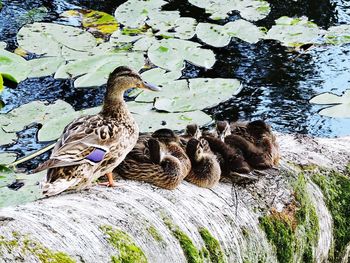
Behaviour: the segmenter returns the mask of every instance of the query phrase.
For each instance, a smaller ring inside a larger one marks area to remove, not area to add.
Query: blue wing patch
[[[89,155],[84,158],[87,159],[93,162],[97,163],[102,161],[103,160],[106,153],[107,152],[101,149],[97,148],[93,150]]]

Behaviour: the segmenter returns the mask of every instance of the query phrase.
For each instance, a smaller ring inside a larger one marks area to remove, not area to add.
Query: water
[[[216,119],[220,120],[225,119],[232,121],[239,120],[264,119],[280,132],[309,134],[314,136],[333,137],[350,135],[350,119],[337,119],[321,116],[317,113],[323,107],[309,104],[310,98],[319,93],[329,91],[340,94],[350,87],[350,59],[349,55],[350,45],[346,45],[339,47],[317,47],[300,56],[296,53],[289,51],[278,43],[274,41],[261,41],[256,44],[249,44],[239,40],[232,40],[229,46],[222,48],[215,48],[203,45],[216,53],[217,61],[213,68],[208,70],[188,64],[183,72],[183,76],[188,78],[209,77],[238,78],[243,84],[245,89],[237,96],[230,99],[214,108],[206,110]],[[52,102],[58,99],[62,99],[73,105],[76,110],[101,105],[105,88],[77,90],[73,86],[71,80],[55,80],[51,77],[34,79],[25,80],[16,87],[6,87],[0,96],[5,105],[0,111],[4,113],[23,104],[36,100],[46,100]],[[20,27],[24,24],[32,21],[33,17],[28,17],[27,12],[34,8],[44,7],[49,11],[41,20],[46,21],[54,21],[58,19],[58,14],[66,10],[79,7],[99,10],[112,14],[118,5],[126,1],[111,0],[105,1],[71,0],[35,0],[17,1],[3,0],[4,6],[0,13],[0,41],[8,42],[8,50],[13,51],[16,47],[15,37]],[[274,20],[283,15],[294,16],[306,15],[320,26],[326,29],[332,25],[350,23],[350,15],[347,1],[338,0],[334,2],[302,0],[298,1],[284,1],[270,0],[272,11],[268,17],[256,24],[269,28],[274,24]],[[36,126],[27,131],[22,132],[17,144],[3,147],[0,150],[16,151],[20,157],[45,146],[36,141]],[[163,8],[167,10],[179,10],[182,16],[192,16],[200,22],[211,22],[204,10],[191,5],[184,0],[172,0]],[[217,22],[222,24],[239,18],[239,13],[234,13],[228,19]],[[30,168],[35,164],[29,163],[26,167]]]

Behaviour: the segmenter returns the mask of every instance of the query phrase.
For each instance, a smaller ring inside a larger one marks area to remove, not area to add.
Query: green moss
[[[205,244],[205,246],[209,252],[209,254],[211,262],[215,262],[220,263],[225,262],[224,259],[224,254],[218,240],[214,238],[208,230],[204,228],[199,228],[199,232]]]
[[[296,207],[292,204],[288,211],[279,213],[275,211],[272,215],[263,217],[260,219],[260,223],[269,241],[275,245],[277,256],[279,262],[292,262],[295,254],[301,255],[302,262],[314,262],[314,248],[317,242],[319,233],[319,223],[315,207],[314,206],[311,201],[306,188],[307,182],[306,177],[301,173],[294,185],[295,199],[299,205]],[[303,233],[302,235],[298,235],[295,233]],[[295,231],[299,229],[303,231]]]
[[[73,263],[77,261],[73,260],[70,256],[63,252],[57,251],[53,251],[49,249],[39,242],[31,239],[27,236],[24,236],[16,232],[12,232],[13,239],[9,240],[2,236],[0,236],[0,248],[3,247],[10,253],[16,248],[20,249],[23,254],[29,253],[35,256],[43,263]]]
[[[175,237],[179,242],[181,247],[183,250],[188,262],[191,263],[202,263],[203,259],[200,252],[193,243],[191,239],[182,231],[181,231],[179,227],[174,225],[171,221],[170,219],[166,218],[165,217],[164,222],[167,226],[172,232]]]
[[[147,230],[148,232],[156,241],[161,242],[163,241],[163,238],[162,237],[154,226],[150,226]]]
[[[348,177],[333,171],[328,174],[324,175],[317,174],[313,175],[312,179],[321,189],[324,195],[327,206],[331,212],[334,223],[334,257],[338,260],[346,246],[350,241],[350,180]]]
[[[128,234],[120,230],[114,229],[113,227],[105,225],[100,227],[101,231],[108,235],[108,240],[111,245],[119,251],[119,256],[112,256],[111,258],[112,262],[125,263],[131,263],[135,262],[142,263],[147,262],[147,259],[143,251],[139,248]]]

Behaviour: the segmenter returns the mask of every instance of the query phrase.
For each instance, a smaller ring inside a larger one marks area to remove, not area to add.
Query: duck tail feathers
[[[40,185],[42,192],[45,197],[53,196],[61,193],[66,190],[70,189],[74,186],[78,184],[81,180],[81,178],[76,178],[69,180],[63,179],[59,179],[51,183],[46,182],[42,182]]]

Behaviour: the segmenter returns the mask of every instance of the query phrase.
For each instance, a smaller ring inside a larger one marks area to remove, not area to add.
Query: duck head
[[[190,124],[186,126],[185,135],[186,136],[193,138],[198,139],[202,136],[201,132],[197,124]]]
[[[152,133],[152,137],[157,139],[161,142],[164,143],[179,142],[179,138],[172,130],[165,128],[161,129],[159,129]]]
[[[158,86],[148,83],[142,79],[139,73],[126,66],[119,66],[110,74],[107,82],[106,99],[119,99],[123,97],[125,91],[131,88],[137,88],[154,91],[159,91],[161,90]]]
[[[161,161],[161,149],[160,144],[158,140],[154,138],[150,138],[147,143],[148,145],[150,160],[155,164],[159,164]]]
[[[198,140],[194,138],[193,138],[189,140],[186,147],[186,153],[192,162],[193,161],[198,162],[202,160],[204,149],[203,151],[203,146],[200,140]]]
[[[224,140],[226,136],[231,134],[231,131],[229,123],[226,121],[217,121],[216,124],[216,132],[218,137],[221,141],[225,141]]]

